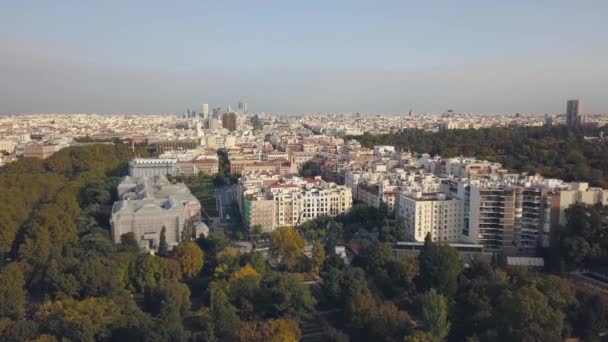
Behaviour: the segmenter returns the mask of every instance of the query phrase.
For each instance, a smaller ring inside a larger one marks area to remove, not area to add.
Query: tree
[[[129,277],[132,287],[137,291],[141,293],[147,288],[152,288],[158,286],[167,276],[167,271],[164,259],[150,255],[140,255],[129,265]]]
[[[232,273],[229,278],[229,284],[230,292],[233,298],[245,297],[248,298],[252,297],[255,290],[259,287],[261,279],[260,275],[254,268],[249,265],[245,265],[245,266]]]
[[[566,312],[570,306],[575,305],[577,301],[573,290],[566,280],[554,275],[548,275],[543,277],[538,281],[537,286],[538,290],[546,296],[550,305],[555,309],[564,312]]]
[[[70,299],[63,301],[47,302],[41,306],[36,315],[36,319],[41,325],[41,330],[56,336],[64,337],[71,340],[78,341],[94,341],[103,339],[109,337],[111,330],[120,326],[124,321],[121,311],[118,305],[111,300],[103,298],[89,298],[79,302]]]
[[[419,279],[421,290],[428,290],[432,288],[436,288],[441,293],[450,297],[454,295],[457,289],[458,283],[458,277],[462,270],[463,266],[457,251],[450,245],[443,243],[431,242],[429,233],[427,235],[424,246],[418,257],[419,269]]]
[[[159,317],[172,326],[181,325],[182,318],[190,308],[190,292],[188,288],[185,284],[175,281],[166,281],[155,288],[149,289],[146,293],[145,300],[147,309],[153,314]]]
[[[424,331],[417,330],[411,335],[405,337],[404,342],[436,342],[436,340],[434,336],[427,332],[422,332]]]
[[[158,254],[161,256],[165,257],[168,253],[168,246],[166,238],[166,228],[163,226],[160,233],[160,238],[158,250]]]
[[[26,295],[25,286],[25,279],[22,271],[17,263],[10,263],[1,269],[0,270],[0,317],[9,317],[13,319],[18,319],[22,318],[25,312]]]
[[[4,342],[16,342],[29,341],[35,337],[39,332],[39,325],[35,321],[31,320],[23,320],[11,321],[8,319],[0,319],[0,339]]]
[[[180,264],[183,276],[187,279],[191,279],[199,274],[203,267],[204,262],[203,258],[204,256],[203,252],[197,244],[193,242],[190,241],[179,244],[175,249],[174,252],[174,257]]]
[[[600,334],[604,333],[608,328],[608,301],[602,296],[589,294],[581,291],[578,296],[578,300],[580,304],[577,309],[575,314],[576,318],[574,324],[574,331],[576,335],[581,337],[586,341],[601,341]]]
[[[438,293],[435,289],[431,289],[422,296],[422,312],[421,317],[425,330],[433,336],[435,341],[443,341],[448,335],[450,328],[450,324],[448,320],[448,310],[447,299],[442,295]]]
[[[315,277],[319,275],[322,266],[325,259],[325,252],[324,248],[319,241],[315,241],[313,245],[312,252],[312,273]]]
[[[262,330],[263,341],[276,342],[295,342],[299,341],[301,336],[301,332],[299,328],[299,324],[296,320],[292,319],[272,319],[264,323]]]
[[[80,294],[81,298],[92,297],[99,297],[112,296],[123,287],[119,275],[116,271],[117,265],[112,259],[96,257],[85,261],[78,265],[76,274],[76,278],[80,286]]]
[[[343,271],[335,267],[331,267],[323,273],[323,281],[321,284],[321,292],[323,297],[323,303],[328,307],[333,307],[342,303],[343,299],[343,293],[342,288],[344,285],[344,276]]]
[[[281,256],[282,261],[289,269],[293,269],[299,256],[303,254],[306,243],[304,239],[294,229],[287,227],[281,227],[274,230],[271,234],[271,249],[275,255]]]
[[[303,283],[303,278],[299,275],[287,275],[272,273],[268,273],[262,281],[259,289],[253,299],[256,311],[260,316],[276,318],[288,315],[296,317],[308,317],[315,306],[316,302],[310,291],[310,288]]]
[[[297,320],[289,318],[281,318],[277,319],[272,319],[262,322],[242,322],[239,327],[235,336],[237,341],[246,342],[263,342],[267,341],[278,342],[298,342],[301,336],[301,332]]]
[[[508,341],[560,341],[564,316],[562,312],[554,309],[550,306],[547,298],[533,286],[525,286],[512,291],[508,290],[503,293],[498,300],[496,311],[496,319],[497,333],[501,340]]]
[[[127,232],[129,233],[122,234],[120,237],[120,242],[122,246],[126,248],[139,250],[139,245],[135,237],[133,232]]]
[[[221,291],[216,291],[215,295],[212,301],[212,313],[215,324],[216,335],[221,340],[230,340],[234,335],[240,323],[240,321],[235,308],[228,300],[226,294]]]

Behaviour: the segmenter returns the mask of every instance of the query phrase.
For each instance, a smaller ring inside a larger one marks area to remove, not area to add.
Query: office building
[[[581,113],[582,109],[580,103],[578,99],[572,100],[567,101],[566,122],[567,127],[579,127],[586,124],[586,115]]]
[[[202,114],[203,118],[208,118],[209,116],[209,105],[207,104],[203,104],[202,109]]]

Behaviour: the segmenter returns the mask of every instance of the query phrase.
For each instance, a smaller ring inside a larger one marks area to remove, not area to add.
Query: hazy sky
[[[430,111],[505,112],[562,113],[568,98],[581,98],[586,112],[608,113],[608,1],[563,0],[395,1],[227,1],[165,1],[0,0],[0,112],[182,112],[189,106],[198,109],[202,103],[224,107],[244,98],[253,111],[301,113],[308,112],[385,112]]]

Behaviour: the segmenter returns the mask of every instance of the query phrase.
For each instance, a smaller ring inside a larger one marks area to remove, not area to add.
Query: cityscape
[[[12,28],[0,37],[6,59],[0,66],[8,81],[0,81],[0,241],[0,341],[260,341],[374,341],[438,342],[447,341],[608,341],[608,104],[598,90],[608,80],[598,37],[608,32],[594,23],[607,8],[603,3],[552,7],[535,4],[385,4],[265,4],[266,12],[249,3],[237,6],[204,2],[186,5],[58,4],[57,11],[44,5],[7,4],[1,17]],[[569,33],[554,24],[570,16],[590,22]],[[564,56],[554,53],[576,34]],[[25,30],[17,21],[34,23]],[[409,33],[418,29],[425,40]]]

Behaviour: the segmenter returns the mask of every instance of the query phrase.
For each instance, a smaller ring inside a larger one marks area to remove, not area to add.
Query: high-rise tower
[[[585,115],[581,113],[581,106],[579,100],[575,99],[576,100],[571,100],[567,101],[566,122],[567,127],[578,127],[585,124]]]

